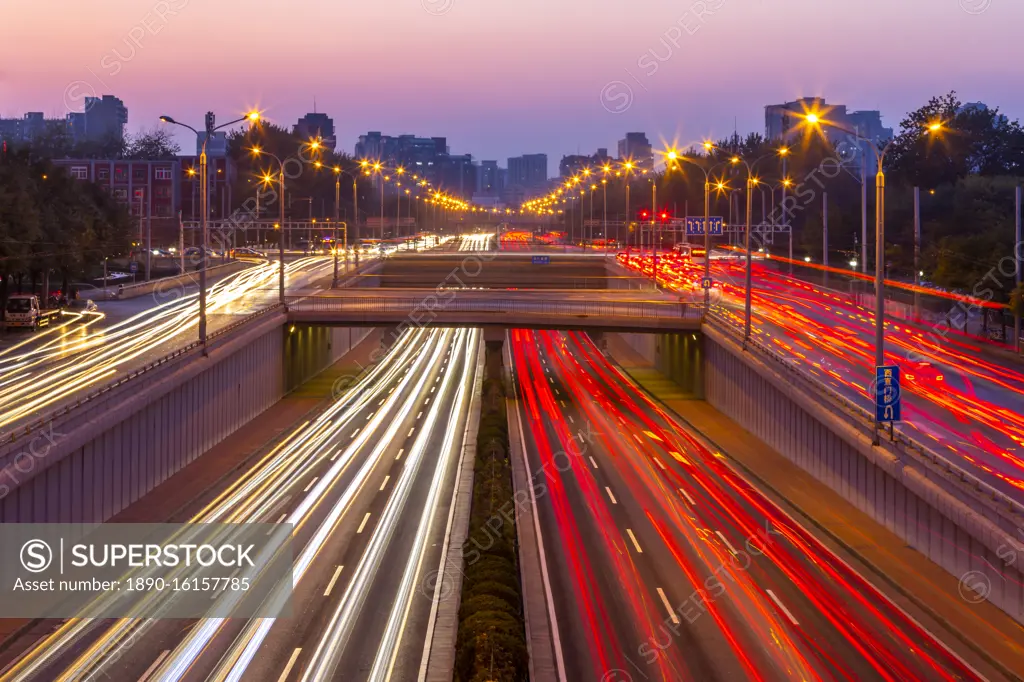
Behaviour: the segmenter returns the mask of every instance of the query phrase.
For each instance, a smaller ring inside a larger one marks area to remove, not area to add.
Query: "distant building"
[[[473,163],[471,154],[463,155],[445,155],[438,158],[437,179],[433,184],[445,192],[469,198],[474,194],[477,183],[476,172],[477,168]]]
[[[618,142],[618,156],[619,160],[632,160],[633,163],[643,168],[651,168],[653,165],[653,149],[645,134],[641,132],[631,132],[626,134],[625,138]]]
[[[577,174],[584,169],[599,169],[603,166],[615,162],[608,154],[607,148],[599,148],[595,154],[591,156],[581,155],[575,155],[563,156],[559,166],[560,177],[571,177]]]
[[[228,142],[226,131],[215,131],[207,144],[206,149],[208,158],[227,156]],[[206,132],[202,131],[197,135],[196,150],[196,157],[200,156],[202,152],[203,143],[206,138]]]
[[[870,110],[847,112],[847,105],[829,105],[823,98],[807,97],[795,101],[765,107],[765,134],[767,139],[776,141],[788,139],[807,112],[817,112],[841,127],[855,131],[861,136],[877,143],[891,139],[893,135],[893,130],[882,125],[880,111]],[[849,137],[841,131],[831,127],[824,127],[824,133],[834,142]]]
[[[121,99],[111,95],[104,95],[100,97],[86,97],[84,111],[84,138],[90,140],[116,139],[123,142],[125,135],[125,129],[128,119],[128,112]]]
[[[959,107],[956,113],[959,114],[970,112],[986,112],[990,109],[984,102],[972,102],[970,103],[966,103]],[[1005,125],[1008,121],[1007,115],[999,114],[994,119],[993,123],[997,125],[1001,124]]]
[[[323,145],[333,152],[336,148],[337,142],[333,120],[325,113],[308,113],[300,119],[294,127],[294,133],[303,138],[320,138]]]
[[[528,154],[518,157],[508,158],[508,175],[507,186],[520,188],[524,190],[545,190],[548,184],[547,167],[547,154]]]
[[[500,196],[503,186],[501,182],[501,178],[500,169],[496,160],[485,160],[480,163],[478,171],[477,195],[493,197]]]

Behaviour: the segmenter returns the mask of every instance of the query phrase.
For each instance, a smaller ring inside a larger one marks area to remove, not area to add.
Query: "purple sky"
[[[295,4],[254,0],[110,0],[53,4],[36,0],[3,0],[4,39],[0,46],[0,116],[18,116],[30,109],[57,116],[80,108],[82,95],[116,93],[129,107],[129,131],[153,127],[162,112],[198,126],[210,108],[223,120],[256,104],[274,122],[290,125],[314,104],[335,119],[340,148],[350,153],[358,135],[368,130],[446,136],[453,151],[487,160],[534,152],[546,152],[554,175],[560,155],[608,147],[612,154],[626,130],[643,130],[653,142],[677,140],[680,144],[733,132],[763,131],[763,105],[817,94],[855,109],[881,109],[885,124],[896,127],[905,112],[952,88],[966,101],[983,101],[1018,119],[1024,109],[1024,75],[1019,27],[1024,24],[1022,0],[673,0],[380,0],[373,2],[310,0]],[[182,137],[183,150],[191,151],[192,141]]]

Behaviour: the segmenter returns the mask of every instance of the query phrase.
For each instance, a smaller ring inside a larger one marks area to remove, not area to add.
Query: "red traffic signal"
[[[666,220],[668,218],[668,214],[666,212],[662,212],[661,214],[661,218],[662,220]]]
[[[647,211],[642,211],[641,213],[641,217],[645,219],[648,215]]]

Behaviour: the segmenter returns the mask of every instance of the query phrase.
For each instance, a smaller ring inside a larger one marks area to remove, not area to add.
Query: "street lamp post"
[[[244,116],[219,126],[215,126],[215,118],[213,112],[207,112],[205,119],[205,136],[190,125],[176,121],[170,116],[161,116],[160,120],[165,123],[186,128],[196,134],[197,138],[202,138],[202,144],[200,157],[201,207],[201,216],[200,276],[198,335],[203,355],[207,355],[207,272],[208,218],[209,214],[208,203],[208,174],[206,149],[208,141],[215,131],[228,127],[247,120],[255,124],[259,119],[259,113],[254,111]]]
[[[805,121],[812,126],[828,126],[855,136],[860,142],[868,144],[875,153],[877,168],[875,186],[876,191],[875,290],[875,368],[884,366],[884,217],[885,187],[884,160],[894,141],[889,141],[881,151],[873,140],[861,136],[858,132],[822,119],[813,112],[804,116]],[[933,122],[927,125],[924,134],[938,133],[943,130],[943,122]],[[879,430],[874,428],[873,444],[879,445]]]

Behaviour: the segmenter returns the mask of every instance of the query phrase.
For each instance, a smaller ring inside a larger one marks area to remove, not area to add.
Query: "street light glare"
[[[820,119],[817,114],[813,113],[808,113],[805,118],[808,123],[815,124],[819,123]]]
[[[176,122],[172,117],[168,116],[160,116],[159,119],[162,122],[166,123],[175,124]]]
[[[248,120],[255,122],[260,120],[260,115],[258,111],[251,111],[247,116]]]

